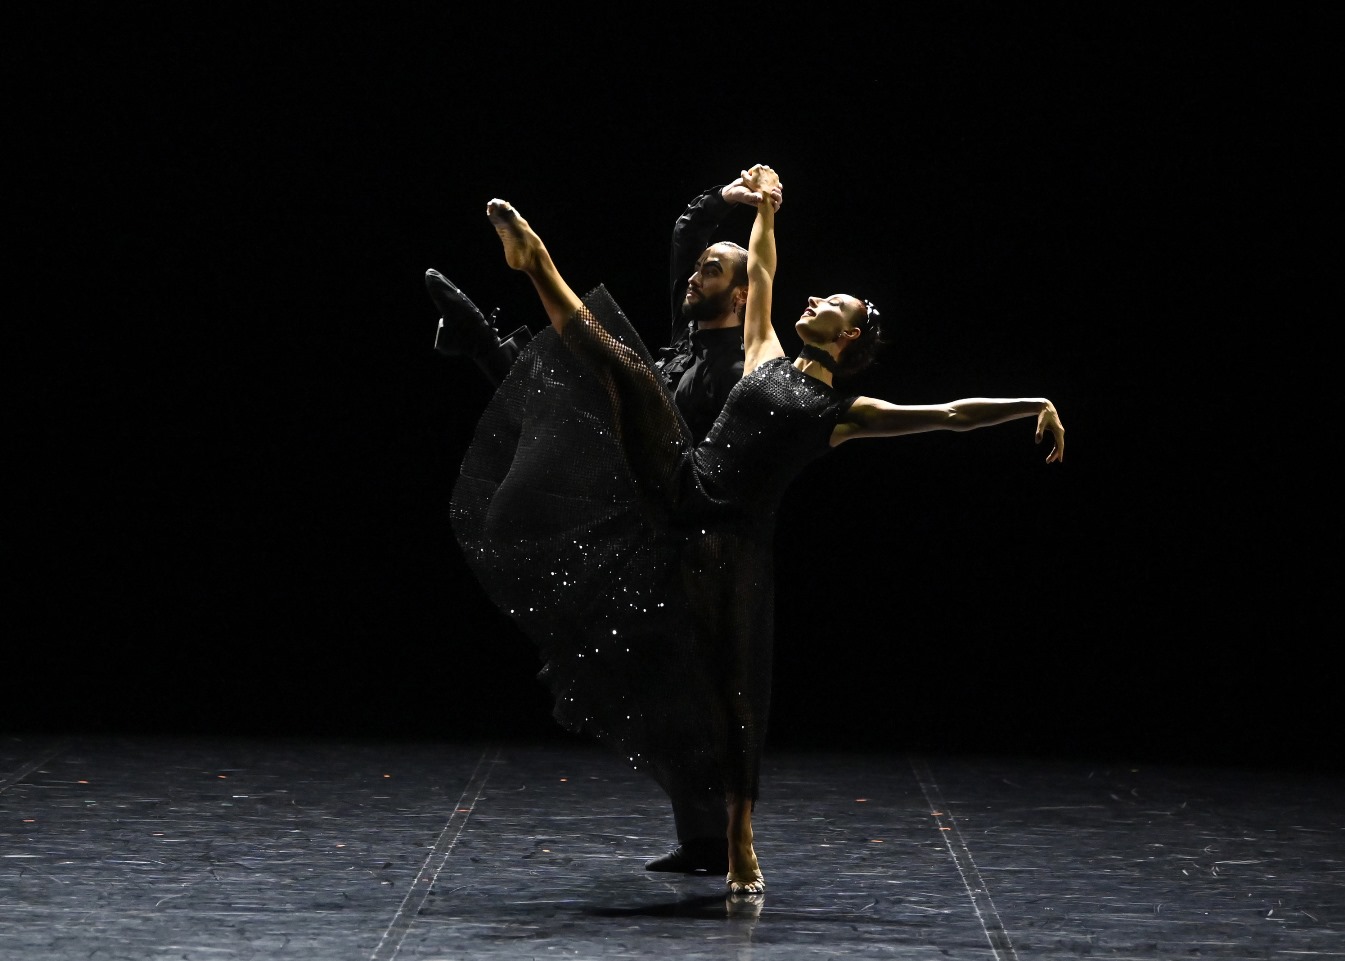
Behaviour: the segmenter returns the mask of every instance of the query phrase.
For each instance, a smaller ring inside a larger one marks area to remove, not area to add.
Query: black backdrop
[[[871,298],[896,322],[898,345],[861,388],[894,401],[929,402],[976,394],[1051,396],[1071,433],[1064,466],[1046,466],[1029,424],[845,446],[798,481],[780,517],[776,745],[1052,753],[1334,767],[1332,629],[1324,615],[1335,542],[1324,492],[1335,428],[1311,366],[1329,345],[1326,252],[1310,227],[1325,208],[1325,32],[1307,16],[1267,4],[1205,17],[1166,9],[945,3],[897,6],[876,21],[835,8],[787,22],[669,8],[643,23],[547,21],[451,11],[416,20],[350,10],[318,19],[194,9],[158,20],[54,23],[19,32],[11,244],[10,466],[5,730],[406,737],[555,736],[530,648],[470,579],[448,529],[447,497],[488,388],[472,368],[430,350],[436,319],[421,277],[436,266],[511,326],[542,323],[529,284],[505,268],[483,210],[493,195],[511,199],[538,228],[577,290],[605,282],[652,341],[665,336],[667,236],[686,199],[756,161],[773,164],[785,181],[776,305],[787,321],[807,295],[846,290]],[[751,217],[741,210],[722,234],[745,242]]]

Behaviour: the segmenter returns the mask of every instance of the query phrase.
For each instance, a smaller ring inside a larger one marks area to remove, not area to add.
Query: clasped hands
[[[770,197],[774,209],[778,210],[782,202],[782,185],[779,177],[770,166],[758,164],[740,172],[740,177],[724,188],[722,195],[725,200],[734,203],[744,203],[759,207],[764,197]]]

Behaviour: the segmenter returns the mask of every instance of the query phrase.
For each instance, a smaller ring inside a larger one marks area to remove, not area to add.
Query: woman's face
[[[866,308],[862,301],[846,294],[835,294],[825,298],[809,297],[807,307],[796,323],[796,331],[804,342],[819,345],[833,342],[849,331],[859,326],[866,313]]]

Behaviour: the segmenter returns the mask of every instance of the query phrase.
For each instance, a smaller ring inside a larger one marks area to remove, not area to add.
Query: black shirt
[[[675,361],[689,361],[673,387],[674,400],[684,417],[694,437],[699,441],[708,433],[733,386],[741,379],[744,367],[744,348],[741,325],[724,328],[696,330],[689,335],[688,350],[671,359],[663,368],[666,373]]]

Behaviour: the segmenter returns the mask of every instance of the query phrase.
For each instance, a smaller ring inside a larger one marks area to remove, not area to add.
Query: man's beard
[[[710,296],[702,295],[701,299],[694,301],[683,301],[681,308],[682,318],[687,321],[698,323],[717,319],[727,313],[732,312],[733,289],[729,288]]]

